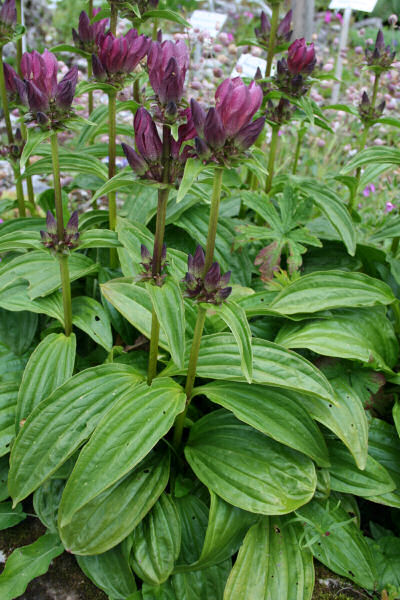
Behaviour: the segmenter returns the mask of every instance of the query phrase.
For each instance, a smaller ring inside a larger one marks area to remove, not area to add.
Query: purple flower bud
[[[265,117],[261,117],[243,127],[238,133],[235,138],[235,143],[241,150],[245,150],[255,143],[263,128],[265,121]]]
[[[152,261],[152,256],[150,252],[147,247],[143,244],[141,244],[141,255],[142,263],[140,263],[144,266],[147,265],[151,265]]]
[[[261,87],[252,81],[248,88],[239,76],[233,79],[227,79],[219,85],[215,93],[216,103],[216,109],[222,121],[227,138],[232,137],[245,125],[250,121],[261,105],[263,95]]]
[[[135,115],[134,121],[135,139],[138,151],[146,161],[154,162],[160,159],[162,155],[162,143],[158,134],[156,126],[147,110],[142,107],[140,107]]]
[[[65,76],[58,85],[56,94],[55,98],[56,104],[59,108],[66,110],[71,107],[75,92],[76,85],[78,77],[78,69],[75,65]]]
[[[257,37],[267,37],[269,34],[271,29],[271,25],[268,17],[264,11],[262,11],[260,15],[260,28],[255,28],[255,33]]]
[[[291,74],[310,74],[314,69],[316,62],[315,52],[313,43],[308,46],[304,38],[296,39],[291,45],[288,50],[287,66]]]
[[[49,104],[48,99],[44,93],[31,81],[26,81],[26,87],[29,107],[31,111],[35,113],[40,112],[46,112],[49,108]]]
[[[93,75],[96,80],[100,82],[104,82],[107,78],[107,74],[99,58],[94,54],[92,54],[92,69]]]
[[[38,124],[41,125],[45,125],[47,124],[49,120],[45,113],[38,111],[36,114],[36,119]]]
[[[132,29],[126,35],[116,38],[110,31],[106,35],[100,34],[97,37],[98,51],[98,64],[92,57],[93,71],[95,77],[101,81],[107,80],[112,84],[114,83],[121,84],[121,76],[125,75],[133,71],[148,51],[151,41],[144,35],[139,36],[136,30]]]
[[[46,221],[47,231],[49,234],[53,235],[57,234],[57,227],[56,220],[51,211],[47,211],[46,217]]]
[[[137,175],[140,176],[144,175],[148,169],[148,165],[138,153],[131,147],[123,143],[122,148],[130,166]]]
[[[65,230],[67,235],[70,236],[74,235],[78,233],[78,211],[74,210],[66,226]]]
[[[204,269],[205,263],[205,254],[201,246],[198,245],[193,256],[189,254],[188,257],[188,271],[196,278],[202,277]]]
[[[393,61],[394,61],[396,52],[391,49],[390,45],[385,46],[384,36],[382,30],[379,30],[377,36],[374,48],[366,48],[365,53],[367,64],[379,72],[381,72],[389,69]]]
[[[26,82],[22,81],[18,76],[15,76],[14,80],[21,103],[25,105],[26,106],[28,106],[28,102],[27,87]]]
[[[195,141],[195,146],[197,155],[202,159],[205,159],[209,157],[211,153],[211,150],[204,140],[196,136]]]
[[[292,16],[292,10],[290,10],[281,21],[277,29],[276,35],[278,43],[281,43],[289,41],[293,32],[292,32],[291,28]]]
[[[90,21],[89,17],[85,11],[81,11],[79,18],[79,24],[78,29],[80,41],[84,42],[93,41],[91,28]]]
[[[193,121],[197,132],[201,137],[204,133],[204,125],[206,117],[206,112],[196,100],[191,99],[190,104]]]
[[[175,44],[171,41],[159,42],[152,42],[148,54],[148,66],[150,83],[161,104],[165,105],[172,100],[177,103],[182,99],[184,84],[186,72],[189,65],[189,54],[187,46],[183,40],[178,40]]]
[[[17,92],[17,86],[15,80],[17,76],[17,75],[15,71],[8,63],[4,62],[3,65],[4,76],[5,80],[6,91],[12,94],[16,94]]]
[[[22,133],[21,132],[20,128],[17,128],[15,134],[14,138],[16,143],[19,145],[21,145],[23,141]]]
[[[210,147],[215,148],[219,148],[223,146],[226,140],[226,136],[223,124],[221,119],[216,109],[212,107],[208,110],[205,121],[204,126],[204,136],[207,143]]]
[[[221,276],[220,267],[218,262],[214,262],[211,266],[204,278],[204,288],[208,293],[212,292],[216,290],[220,281]]]
[[[7,26],[12,27],[16,25],[17,17],[17,13],[16,9],[15,0],[5,0],[0,10],[0,23],[1,23]]]
[[[216,292],[215,297],[215,301],[214,301],[217,305],[222,303],[228,298],[232,291],[232,287],[225,287],[227,288],[220,289]]]
[[[385,47],[385,43],[384,39],[383,32],[382,30],[379,30],[377,34],[375,45],[375,49],[379,52],[380,52],[384,51]]]

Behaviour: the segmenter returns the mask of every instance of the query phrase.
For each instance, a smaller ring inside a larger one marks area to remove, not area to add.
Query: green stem
[[[20,77],[22,77],[21,67],[22,49],[22,38],[19,38],[16,43],[16,51],[17,57],[16,55],[17,65],[17,72]],[[22,0],[15,0],[17,15],[17,24],[21,25],[22,23]]]
[[[12,130],[11,122],[8,103],[5,81],[4,74],[3,59],[2,52],[3,48],[0,45],[0,61],[1,65],[0,72],[0,87],[1,101],[3,109],[7,135],[8,141],[10,145],[14,142],[14,138]]]
[[[361,175],[361,167],[358,167],[356,173],[356,184],[353,193],[350,198],[349,207],[351,213],[354,209],[354,207],[358,193]],[[375,76],[371,104],[371,113],[373,112],[375,107],[377,96],[378,91],[380,74],[375,72]],[[370,128],[370,125],[366,124],[365,126],[360,140],[359,151],[361,151],[365,148]]]
[[[176,418],[173,439],[173,444],[177,451],[181,444],[186,414],[191,401],[196,372],[198,358],[201,341],[206,315],[207,308],[203,306],[199,305],[198,312],[189,360],[185,389],[186,397],[186,403],[185,410]],[[203,276],[207,273],[213,261],[214,252],[221,192],[223,172],[223,168],[217,168],[214,173],[214,180],[209,222],[206,250],[205,266]]]
[[[271,26],[267,58],[267,62],[265,74],[265,77],[270,77],[271,71],[274,54],[276,38],[276,32],[278,27],[279,11],[279,3],[275,3],[272,7]]]
[[[279,136],[278,137],[279,127],[280,126],[276,125],[272,127],[272,135],[270,144],[270,148],[268,166],[268,175],[266,180],[265,191],[268,194],[271,190],[274,172],[274,166]]]
[[[118,15],[118,10],[116,5],[114,1],[111,1],[111,5],[110,26],[110,30],[113,35],[116,36],[116,31]]]
[[[108,152],[108,178],[111,179],[116,174],[116,92],[110,92],[108,95],[108,131],[109,135]],[[117,210],[116,205],[116,192],[114,191],[108,194],[109,214],[109,226],[112,231],[115,231],[116,227]],[[118,265],[118,256],[115,248],[110,248],[110,264],[111,268],[116,268]]]
[[[19,213],[20,217],[25,217],[26,215],[24,196],[22,181],[20,178],[20,168],[19,161],[17,161],[13,164],[13,168],[16,186],[17,198]]]
[[[136,78],[133,85],[133,97],[134,101],[140,104],[140,95],[139,78]]]
[[[155,42],[157,40],[158,26],[158,20],[156,17],[153,22],[153,27],[152,38]]]
[[[57,133],[53,131],[50,136],[52,156],[54,185],[55,206],[57,225],[57,234],[59,240],[63,240],[65,235],[64,228],[62,200],[62,194],[60,178],[60,169],[58,147]],[[64,314],[64,323],[65,335],[68,336],[72,333],[72,312],[71,291],[68,262],[68,255],[61,255],[59,257],[62,290]]]
[[[400,332],[400,309],[399,300],[396,299],[392,304],[392,308],[395,320],[395,326],[394,324],[395,331],[398,335]]]
[[[94,106],[93,103],[93,90],[88,91],[88,109],[89,117],[93,111]],[[88,80],[90,80],[92,76],[92,63],[91,58],[87,58],[87,68]]]
[[[190,355],[185,388],[186,398],[186,403],[184,411],[176,417],[173,439],[173,445],[176,450],[180,448],[186,416],[190,403],[196,374],[196,370],[200,346],[206,315],[206,308],[199,306]]]
[[[292,172],[294,174],[296,174],[299,160],[301,147],[305,132],[301,130],[298,131],[295,153],[295,154]]]
[[[398,250],[400,239],[400,237],[396,236],[398,237],[394,237],[392,241],[391,248],[390,250],[393,256],[396,256]]]
[[[35,207],[35,201],[33,185],[32,181],[32,177],[29,175],[30,176],[26,176],[26,181],[28,196],[28,200],[34,210],[36,210]],[[21,122],[21,133],[24,140],[28,139],[27,138],[27,129],[25,123]],[[25,168],[27,169],[29,167],[30,163],[30,159],[27,160]]]
[[[169,193],[169,187],[159,189],[158,195],[158,203],[156,219],[156,228],[154,240],[152,263],[152,273],[153,279],[161,274],[162,250],[164,242],[165,226],[167,204]],[[152,317],[152,322],[150,342],[150,347],[147,382],[149,386],[157,373],[157,361],[158,353],[159,331],[160,328],[157,316],[153,308]],[[163,175],[163,183],[168,184],[169,180],[170,160],[171,138],[171,132],[168,125],[163,125],[163,149],[162,153]]]

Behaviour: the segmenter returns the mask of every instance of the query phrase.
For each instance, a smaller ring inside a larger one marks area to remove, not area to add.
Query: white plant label
[[[195,10],[192,14],[189,20],[193,28],[209,34],[213,38],[217,37],[221,30],[227,19],[227,15],[218,13],[200,10]]]
[[[335,10],[344,9],[350,9],[355,11],[366,12],[372,12],[375,7],[377,0],[332,0],[329,6],[329,9],[337,9]]]
[[[239,76],[243,77],[254,78],[258,67],[259,67],[262,75],[264,78],[266,67],[266,60],[252,55],[247,53],[241,55],[236,65],[231,74],[231,77],[235,77]]]

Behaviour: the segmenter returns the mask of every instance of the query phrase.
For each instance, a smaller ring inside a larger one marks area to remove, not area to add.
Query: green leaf
[[[183,411],[185,404],[185,395],[182,388],[169,378],[156,378],[150,387],[144,383],[136,387],[133,394],[122,396],[104,416],[98,425],[90,440],[81,453],[65,488],[60,508],[59,525],[61,529],[65,528],[74,518],[76,512],[119,480],[139,463],[150,451],[163,435],[167,433],[173,424],[176,416]],[[120,451],[124,446],[124,453]]]
[[[133,390],[141,379],[130,367],[120,364],[105,364],[81,372],[68,380],[34,409],[21,430],[13,446],[10,462],[9,489],[15,505],[38,487],[64,463],[82,444],[89,436],[101,418],[114,402],[125,396],[132,398]]]
[[[400,538],[390,535],[384,535],[376,541],[366,538],[369,544],[374,558],[376,569],[378,573],[379,582],[377,586],[380,591],[389,590],[392,585],[398,590],[400,589]],[[394,596],[386,596],[389,598]]]
[[[58,260],[50,254],[44,251],[33,251],[25,255],[19,256],[9,262],[0,265],[0,292],[8,287],[18,279],[24,279],[29,282],[28,295],[33,300],[42,296],[45,296],[55,291],[61,286],[60,271]],[[70,256],[68,261],[71,281],[75,280],[97,271],[97,265],[88,257],[78,253],[74,253]]]
[[[254,523],[257,518],[253,513],[249,513],[229,504],[210,490],[211,502],[208,523],[203,545],[199,558],[194,563],[177,565],[174,570],[175,573],[184,572],[202,569],[218,564],[231,557],[237,551],[248,528]]]
[[[400,237],[400,221],[396,218],[394,219],[388,219],[383,226],[376,231],[370,236],[369,240],[372,242],[380,242],[386,239],[391,238]]]
[[[369,454],[384,467],[390,475],[397,487],[394,491],[387,493],[382,493],[379,491],[377,495],[368,497],[368,500],[389,506],[400,508],[400,440],[397,434],[395,427],[380,419],[373,418],[370,423],[369,432]]]
[[[64,549],[56,534],[47,533],[30,545],[15,549],[7,560],[4,570],[0,576],[0,595],[3,600],[12,600],[24,593],[29,582],[35,578],[47,572],[52,560],[63,553]]]
[[[21,522],[25,519],[27,515],[23,512],[21,504],[13,510],[11,502],[0,502],[0,530],[7,529],[16,525]]]
[[[43,246],[39,232],[33,231],[27,231],[19,231],[11,232],[0,237],[0,254],[14,250],[24,250],[30,248],[39,249],[43,248]]]
[[[155,585],[163,583],[171,574],[180,551],[181,541],[181,528],[179,516],[173,500],[168,494],[162,494],[146,517],[134,530],[131,537],[132,543],[132,554],[131,563],[136,575],[148,583]]]
[[[97,343],[110,352],[113,344],[113,339],[111,327],[108,317],[104,308],[97,300],[86,296],[80,296],[72,299],[72,320],[73,324],[84,331]]]
[[[327,440],[331,463],[329,468],[331,483],[331,489],[336,491],[355,495],[365,497],[392,492],[396,486],[386,469],[378,462],[369,455],[364,470],[359,470],[356,466],[354,460],[349,452],[339,440]]]
[[[393,407],[393,416],[394,422],[399,436],[400,438],[400,403],[397,399]]]
[[[73,45],[67,44],[60,44],[51,48],[50,51],[54,53],[61,52],[65,52],[70,53],[77,54],[83,57],[83,58],[90,59],[91,57],[90,53],[86,52],[85,51],[80,49]]]
[[[92,198],[93,202],[100,197],[108,194],[114,191],[120,190],[125,187],[130,187],[137,183],[138,183],[130,167],[127,167],[119,172],[100,187],[95,193]]]
[[[121,243],[118,241],[118,237],[116,232],[103,229],[93,229],[83,232],[80,236],[79,241],[79,245],[78,249],[81,250],[85,248],[111,248],[120,247]]]
[[[18,312],[27,310],[34,313],[45,314],[57,320],[63,325],[63,318],[62,292],[55,292],[43,298],[37,298],[33,300],[28,296],[29,286],[28,281],[21,278],[17,278],[8,285],[2,290],[0,290],[0,307],[5,308],[9,311],[14,311]]]
[[[25,368],[18,396],[15,419],[17,433],[21,425],[21,422],[25,420],[36,406],[45,398],[49,396],[54,390],[72,376],[74,366],[76,350],[76,341],[74,333],[67,337],[63,333],[47,335],[39,344],[31,355]]]
[[[105,552],[123,540],[142,520],[154,504],[167,485],[169,474],[169,451],[162,453],[153,451],[130,472],[75,512],[73,518],[67,525],[59,527],[61,538],[65,546],[76,555],[89,555]],[[62,520],[62,505],[59,514],[59,520]]]
[[[190,158],[186,161],[184,173],[180,184],[176,201],[177,204],[181,202],[189,191],[200,172],[205,169],[204,164],[199,160],[194,158]]]
[[[38,320],[36,316],[28,312],[22,312],[17,315],[0,308],[0,342],[17,355],[22,356],[30,347],[36,332]]]
[[[33,505],[36,514],[45,527],[52,533],[58,533],[57,520],[58,509],[65,483],[64,479],[50,478],[41,485],[33,494]]]
[[[45,140],[50,137],[51,133],[49,130],[44,131],[33,128],[27,128],[27,139],[24,146],[20,161],[21,168],[23,168],[27,161],[39,144]]]
[[[94,156],[91,156],[81,152],[75,152],[70,151],[66,152],[60,152],[60,169],[61,171],[77,173],[85,173],[95,175],[99,177],[105,182],[107,179],[107,168],[101,161]],[[29,165],[25,170],[23,177],[38,175],[51,174],[53,169],[51,156],[47,156]]]
[[[179,498],[175,498],[175,503],[178,510],[181,522],[181,551],[178,563],[192,564],[196,562],[200,556],[202,550],[204,539],[206,534],[209,512],[207,507],[202,500],[192,494],[188,494]]]
[[[298,180],[298,187],[303,193],[311,197],[320,210],[327,218],[338,233],[340,237],[343,241],[350,255],[354,257],[356,246],[356,234],[351,217],[346,207],[342,201],[328,185],[321,184],[314,180],[310,180],[305,178],[295,178],[295,184]]]
[[[375,369],[391,372],[391,368],[396,364],[399,350],[392,324],[387,318],[383,307],[376,307],[368,309],[340,309],[331,318],[324,320],[316,320],[298,323],[289,323],[283,326],[276,339],[277,343],[288,348],[307,348],[321,355],[337,357],[360,361]]]
[[[253,382],[285,388],[317,396],[333,404],[336,402],[333,390],[323,374],[313,365],[296,353],[288,351],[276,344],[257,338],[253,338]],[[210,379],[218,379],[238,381],[244,381],[241,365],[241,359],[236,342],[232,334],[221,333],[204,336],[201,342],[196,372],[197,376]],[[171,376],[186,372],[177,369],[171,362],[161,374]],[[188,363],[188,352],[186,352],[185,363],[185,370]]]
[[[304,533],[307,544],[316,559],[317,559],[334,572],[352,580],[367,590],[374,589],[376,578],[375,564],[368,545],[366,539],[344,509],[340,507],[340,502],[336,503],[333,496],[327,501],[315,500],[295,511],[304,527]]]
[[[252,381],[253,361],[252,342],[252,335],[245,311],[240,305],[231,301],[227,301],[218,306],[212,308],[229,327],[237,343],[241,357],[241,365],[244,377],[250,384]]]
[[[256,599],[275,600],[279,599],[292,600],[311,600],[314,586],[314,572],[312,555],[308,549],[301,549],[300,542],[299,528],[292,523],[291,517],[264,517],[249,530],[241,547],[236,561],[227,582],[224,595],[224,600],[251,600]]]
[[[342,173],[347,173],[365,164],[384,163],[395,165],[400,165],[400,150],[394,147],[386,147],[382,146],[380,147],[374,147],[365,149],[357,153],[342,169]]]
[[[84,574],[99,588],[114,600],[124,600],[136,591],[136,586],[134,577],[129,564],[129,558],[125,542],[103,553],[92,556],[77,556],[77,561]]]
[[[152,284],[147,284],[146,288],[150,296],[152,303],[154,309],[161,327],[164,331],[168,344],[172,359],[178,368],[183,368],[185,349],[185,309],[181,290],[179,285],[173,278],[169,277],[159,286]]]
[[[315,460],[319,466],[325,467],[330,465],[328,451],[323,436],[318,428],[302,405],[302,397],[296,392],[254,384],[250,385],[238,382],[216,381],[195,389],[195,395],[203,394],[216,403],[233,412],[237,418],[277,441],[303,453]]]
[[[155,19],[163,19],[177,23],[188,29],[189,29],[193,26],[187,21],[178,13],[169,9],[162,9],[157,10],[152,10],[145,12],[142,16],[142,20]]]
[[[9,453],[11,444],[15,436],[15,418],[20,376],[15,383],[7,382],[0,384],[0,457],[1,457]],[[8,498],[9,494],[8,494],[3,498],[0,491],[0,500]],[[8,474],[8,463],[7,465],[7,476]]]
[[[386,305],[392,303],[395,299],[391,288],[384,282],[361,273],[334,271],[317,271],[301,277],[288,285],[275,297],[269,305],[270,308],[284,315],[289,315],[299,313],[311,313],[329,309],[333,309],[345,307],[362,307],[373,306],[381,304]]]
[[[192,426],[188,443],[185,448],[185,455],[191,467],[201,482],[229,503],[251,512],[276,515],[288,513],[310,500],[314,494],[317,480],[313,462],[306,456],[278,443],[238,420],[231,414],[223,409],[204,416]]]

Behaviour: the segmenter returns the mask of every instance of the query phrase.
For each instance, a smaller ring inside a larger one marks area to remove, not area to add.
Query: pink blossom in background
[[[328,9],[325,13],[324,20],[325,23],[330,23],[332,18],[332,14]]]
[[[228,41],[231,42],[233,41],[234,37],[232,33],[228,33],[227,35],[228,37]]]
[[[385,212],[388,213],[397,208],[397,206],[391,202],[389,201],[387,202],[386,203]]]
[[[375,193],[376,191],[375,185],[372,183],[370,184],[369,184],[364,188],[363,193],[362,191],[364,197],[366,197],[370,196],[371,193]]]
[[[341,24],[343,21],[343,17],[341,13],[339,12],[335,14],[335,18],[340,21]]]
[[[254,14],[253,13],[249,11],[245,11],[244,14],[244,16],[250,19],[253,19],[254,18]]]

